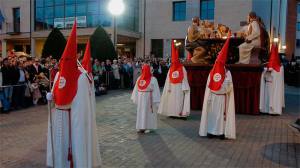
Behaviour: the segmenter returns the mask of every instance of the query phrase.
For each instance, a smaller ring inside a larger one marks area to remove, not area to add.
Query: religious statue
[[[222,24],[218,24],[217,27],[217,33],[216,37],[219,38],[227,37],[227,35],[230,29],[228,29],[230,28]]]
[[[237,63],[245,64],[249,64],[252,50],[253,49],[256,47],[261,47],[261,39],[260,34],[261,36],[260,26],[255,12],[250,12],[248,16],[248,26],[245,39],[245,42],[239,46],[239,62]]]
[[[208,33],[202,28],[206,25],[202,21],[200,26],[200,21],[199,17],[194,17],[192,20],[192,24],[193,25],[189,26],[187,35],[186,39],[186,43],[185,45],[186,49],[190,52],[192,56],[191,60],[193,63],[208,64],[210,59],[211,58],[207,56],[207,51],[205,47],[206,45],[207,47],[207,42],[199,40],[202,39],[208,36]]]

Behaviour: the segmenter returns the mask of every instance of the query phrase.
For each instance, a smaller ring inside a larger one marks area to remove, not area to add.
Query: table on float
[[[263,66],[257,65],[231,64],[226,66],[231,72],[233,80],[234,91],[235,105],[236,113],[245,114],[259,114],[259,106],[260,90],[260,86],[261,74],[263,70]],[[207,79],[210,71],[213,65],[186,64],[185,63],[185,67],[187,71],[189,83],[191,88],[191,110],[201,110],[203,102],[206,85]]]

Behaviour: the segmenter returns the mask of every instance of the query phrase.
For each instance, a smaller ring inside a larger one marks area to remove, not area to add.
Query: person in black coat
[[[33,63],[33,64],[28,67],[28,72],[30,77],[29,78],[29,79],[32,83],[35,76],[41,74],[39,73],[43,72],[43,70],[39,62],[39,59],[35,59]]]
[[[13,81],[14,79],[13,84],[17,86],[15,86],[13,87],[12,104],[12,105],[15,109],[19,109],[25,107],[25,98],[26,80],[27,82],[26,76],[26,72],[24,68],[23,62],[17,62],[17,63],[13,65],[13,69],[12,73],[14,74]]]

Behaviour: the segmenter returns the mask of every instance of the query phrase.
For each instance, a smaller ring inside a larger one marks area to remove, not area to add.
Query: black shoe
[[[2,113],[5,114],[9,114],[10,112],[10,110],[3,110]]]
[[[208,132],[207,137],[210,139],[215,137],[215,135],[211,134],[210,134]]]
[[[181,117],[182,120],[186,121],[187,119],[187,117]]]
[[[140,134],[144,134],[145,132],[145,130],[140,130],[136,133]]]
[[[222,140],[225,140],[225,138],[226,140],[225,135],[221,135],[218,137]]]

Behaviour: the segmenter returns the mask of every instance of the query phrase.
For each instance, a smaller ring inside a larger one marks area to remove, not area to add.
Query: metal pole
[[[48,100],[48,105],[49,121],[50,119],[49,124],[50,129],[51,141],[52,156],[52,160],[53,168],[55,167],[55,156],[54,152],[53,139],[54,141],[53,134],[52,119],[52,112],[51,105],[51,101]],[[51,92],[52,87],[51,82],[52,78],[51,80],[51,72],[54,68],[55,65],[53,65],[53,67],[49,69],[49,92]]]
[[[143,39],[144,37],[143,44],[143,57],[145,60],[145,46],[146,48],[145,44],[146,38],[145,40],[146,36],[146,0],[144,0],[144,18],[143,23],[144,23],[143,27],[144,31],[144,35]]]
[[[271,0],[270,11],[270,34],[271,38],[275,38],[273,36],[274,34],[272,32],[272,20],[273,10],[272,12],[273,6],[273,0]]]
[[[117,23],[116,17],[114,14],[113,19],[114,29],[113,29],[114,43],[115,50],[117,51],[117,25],[116,21]]]
[[[279,21],[278,26],[278,37],[280,37],[281,23],[281,7],[282,1],[280,0],[279,3],[279,10],[278,23]],[[281,41],[281,40],[280,39],[280,41]]]
[[[30,0],[30,53],[31,57],[33,54],[32,48],[34,47],[31,46],[32,44],[32,24],[31,26],[32,22],[32,12],[31,14],[32,10],[31,11],[32,7],[32,0]]]

